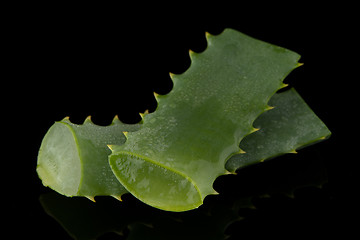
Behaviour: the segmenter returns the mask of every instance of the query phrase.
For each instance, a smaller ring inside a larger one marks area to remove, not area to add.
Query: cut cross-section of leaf
[[[81,125],[73,124],[66,117],[64,120],[57,122],[49,129],[42,142],[39,152],[37,170],[39,176],[42,180],[43,184],[66,196],[84,196],[92,200],[95,196],[104,195],[110,195],[119,198],[123,193],[127,192],[114,176],[108,164],[108,155],[112,152],[108,149],[107,144],[122,144],[126,141],[122,131],[133,131],[138,129],[138,125],[129,125],[121,123],[116,117],[112,124],[106,127],[93,124],[89,118]]]
[[[42,180],[43,184],[50,187],[58,192],[68,196],[72,196],[77,195],[81,177],[81,162],[76,140],[74,133],[68,124],[62,122],[58,122],[51,127],[44,138],[39,152],[37,170],[39,176]]]
[[[126,152],[120,152],[117,156],[121,156],[110,162],[113,169],[118,169],[122,172],[121,176],[121,181],[129,185],[124,185],[137,198],[145,199],[147,204],[164,210],[183,211],[188,209],[188,205],[193,204],[195,208],[201,203],[202,199],[199,191],[194,183],[190,178],[175,170],[152,161],[143,156],[139,156]],[[172,206],[167,206],[163,205],[163,202],[170,202]],[[132,186],[136,186],[134,190]],[[160,196],[161,201],[158,201]]]

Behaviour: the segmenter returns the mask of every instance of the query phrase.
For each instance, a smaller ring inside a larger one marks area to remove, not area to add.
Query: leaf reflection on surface
[[[297,155],[288,155],[281,157],[277,160],[248,167],[240,170],[236,176],[230,175],[221,177],[216,180],[214,187],[221,194],[217,196],[210,196],[205,199],[204,205],[195,210],[178,213],[159,210],[146,205],[139,201],[129,194],[124,194],[122,203],[110,197],[97,197],[94,203],[85,198],[76,197],[70,198],[51,192],[40,196],[40,201],[46,213],[52,217],[75,239],[103,239],[101,235],[109,236],[108,232],[113,232],[110,239],[142,240],[183,239],[193,239],[220,240],[227,239],[227,233],[241,236],[252,229],[267,226],[269,230],[273,226],[271,221],[265,221],[263,226],[258,226],[261,221],[257,220],[259,213],[264,213],[264,207],[257,200],[262,199],[271,199],[276,204],[269,207],[270,211],[279,216],[290,210],[284,206],[274,208],[279,201],[277,195],[282,194],[281,199],[293,206],[296,199],[304,198],[303,191],[296,190],[305,186],[322,186],[327,180],[323,163],[320,157],[316,157],[310,148]],[[265,217],[269,220],[280,218],[274,215]],[[282,219],[279,223],[286,223],[290,219]],[[314,201],[312,193],[305,197],[309,197]],[[299,216],[287,216],[294,220]],[[255,225],[250,228],[248,224]],[[295,189],[295,199],[293,197]]]
[[[111,198],[98,198],[95,204],[84,198],[69,198],[53,192],[41,195],[40,201],[47,214],[51,216],[75,239],[95,239],[105,233],[110,232],[115,232],[122,236],[128,227],[130,231],[126,240],[147,239],[207,239],[219,240],[226,239],[224,233],[227,226],[239,218],[233,205],[229,204],[216,204],[216,200],[196,210],[180,213],[169,212],[158,210],[138,202],[133,204],[132,200],[120,203]]]

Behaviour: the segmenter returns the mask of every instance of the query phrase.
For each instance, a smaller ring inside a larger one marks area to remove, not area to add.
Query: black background
[[[347,54],[356,55],[355,29],[352,25],[354,19],[348,18],[350,7],[343,9],[328,9],[302,5],[270,11],[264,5],[262,11],[257,10],[259,6],[224,5],[208,10],[204,7],[187,6],[180,10],[176,6],[155,12],[148,7],[106,6],[18,6],[10,9],[3,22],[4,82],[1,87],[3,134],[5,143],[2,170],[3,184],[3,221],[7,222],[2,233],[17,239],[25,236],[40,239],[69,239],[68,235],[57,222],[45,214],[39,202],[39,195],[51,191],[43,187],[36,174],[36,157],[42,138],[53,122],[68,116],[75,123],[82,123],[89,114],[97,125],[108,125],[116,114],[125,123],[137,123],[140,119],[139,112],[154,111],[157,105],[152,93],[167,94],[173,87],[168,73],[183,73],[190,65],[188,50],[200,52],[206,49],[205,32],[218,35],[225,28],[233,28],[254,37],[292,50],[302,55],[300,62],[306,63],[290,74],[285,81],[295,88],[333,133],[329,140],[302,150],[296,155],[287,156],[242,170],[240,174],[219,179],[214,185],[224,199],[240,195],[244,192],[255,196],[253,202],[257,208],[244,221],[231,224],[226,231],[234,239],[242,239],[243,235],[273,237],[286,236],[291,238],[300,234],[321,236],[350,235],[356,227],[357,194],[355,156],[356,118],[354,109],[356,81],[350,70],[356,69],[356,60],[350,60]],[[319,170],[315,174],[326,175],[327,181],[320,187],[301,187],[295,191],[295,198],[290,198],[277,192],[290,179],[304,180],[314,164]],[[267,197],[258,197],[268,189],[274,191]],[[115,239],[115,235],[108,235],[108,239]],[[137,201],[128,196],[129,201]]]

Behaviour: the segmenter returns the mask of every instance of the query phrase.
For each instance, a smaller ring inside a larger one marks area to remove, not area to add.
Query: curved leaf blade
[[[296,89],[292,88],[284,92],[276,94],[272,97],[269,103],[274,109],[263,114],[254,122],[254,126],[260,130],[245,137],[239,146],[247,153],[235,155],[226,162],[226,167],[229,171],[234,172],[240,168],[288,153],[296,153],[296,150],[326,139],[332,134],[324,123],[320,120],[295,90]]]

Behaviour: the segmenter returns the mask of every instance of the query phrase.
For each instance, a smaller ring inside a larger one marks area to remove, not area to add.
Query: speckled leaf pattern
[[[271,109],[267,104],[272,95],[279,89],[284,86],[283,81],[287,74],[299,65],[298,61],[300,57],[297,53],[252,38],[234,30],[226,29],[222,34],[215,36],[207,35],[208,46],[206,50],[199,54],[191,52],[190,56],[192,61],[189,69],[181,75],[172,75],[174,88],[168,95],[158,96],[158,107],[154,113],[146,115],[139,131],[129,133],[124,145],[110,146],[112,153],[109,158],[110,165],[117,178],[128,191],[143,202],[160,209],[171,211],[185,211],[199,207],[207,195],[216,193],[212,187],[214,180],[219,176],[228,172],[225,168],[226,161],[233,155],[242,152],[239,146],[240,141],[246,136],[256,130],[252,124],[259,115],[267,110]]]

